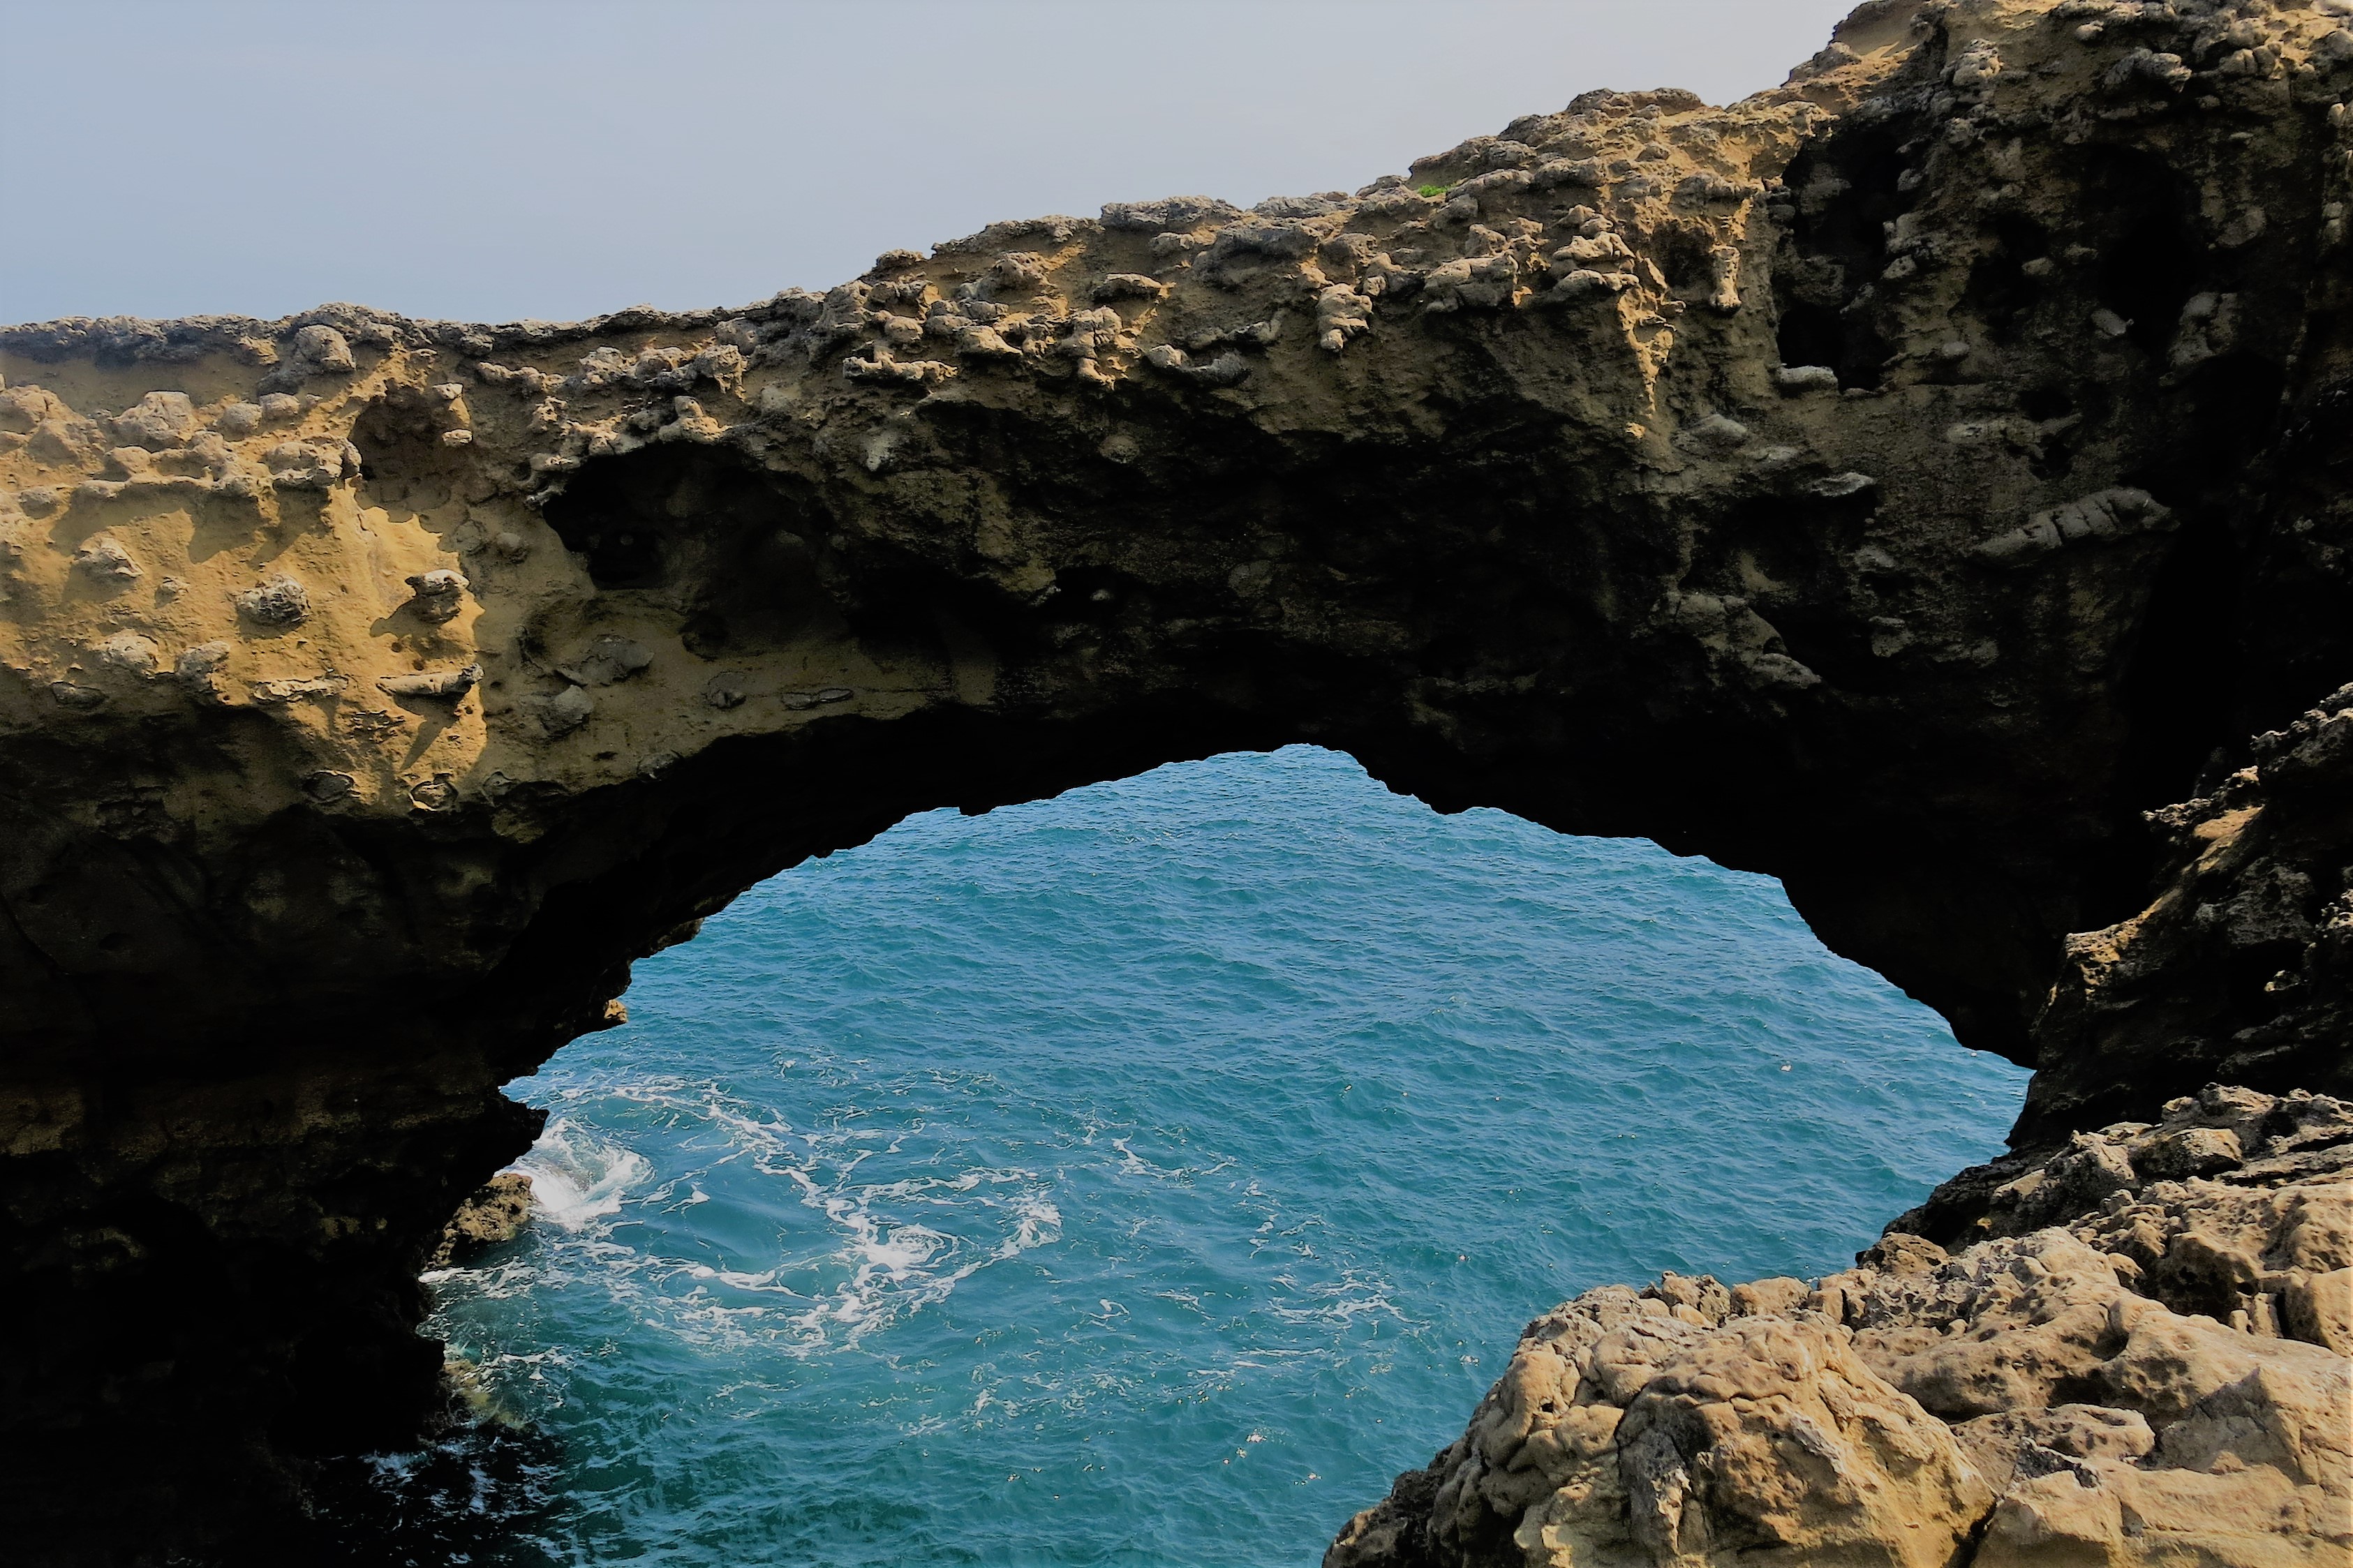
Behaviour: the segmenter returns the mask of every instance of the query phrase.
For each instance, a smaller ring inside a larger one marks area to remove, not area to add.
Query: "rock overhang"
[[[1787,88],[1720,110],[1681,93],[1592,94],[1366,186],[1239,208],[1187,197],[1009,225],[737,310],[628,310],[577,325],[422,323],[343,305],[281,321],[81,321],[0,330],[0,805],[11,825],[0,883],[26,1309],[148,1331],[129,1286],[182,1247],[231,1275],[302,1258],[353,1344],[406,1331],[402,1268],[527,1128],[495,1086],[607,1016],[629,963],[760,878],[941,804],[977,809],[1218,750],[1318,741],[1445,808],[1493,804],[1566,831],[1634,834],[1780,877],[1824,940],[1942,1008],[1965,1039],[2041,1069],[2021,1138],[2031,1148],[2227,1075],[2272,1091],[2327,1087],[2335,845],[2333,707],[2297,716],[2348,673],[2339,402],[2347,35],[2333,12],[2070,3],[1865,5]],[[2191,799],[2181,842],[2147,840],[2138,814]],[[300,1368],[318,1323],[254,1354]],[[65,1387],[21,1404],[37,1426],[79,1397]],[[248,1214],[213,1172],[281,1194]]]

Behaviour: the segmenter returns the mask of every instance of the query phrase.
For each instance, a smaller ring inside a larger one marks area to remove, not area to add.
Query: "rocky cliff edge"
[[[2338,1],[1873,0],[1782,88],[1718,109],[1679,90],[1589,94],[1345,193],[1126,203],[886,255],[860,280],[723,310],[626,310],[586,323],[437,324],[336,305],[282,321],[75,321],[0,331],[0,1329],[45,1352],[0,1366],[0,1496],[25,1549],[97,1555],[242,1540],[298,1504],[314,1456],[410,1440],[445,1400],[417,1275],[459,1203],[530,1142],[537,1122],[498,1087],[617,1014],[629,967],[757,880],[943,805],[977,810],[1221,750],[1324,743],[1444,809],[1492,805],[1567,832],[1634,835],[1779,878],[1822,940],[1942,1010],[1962,1040],[2037,1069],[2011,1168],[1952,1184],[1932,1208],[1953,1243],[2066,1142],[2226,1081],[2268,1096],[2350,1094],[2343,1033],[2344,708],[2322,700],[2353,673],[2347,237],[2353,37]],[[1770,1330],[1860,1390],[1879,1377],[1841,1310]],[[1965,1515],[1978,1496],[1918,1423],[1922,1521]]]

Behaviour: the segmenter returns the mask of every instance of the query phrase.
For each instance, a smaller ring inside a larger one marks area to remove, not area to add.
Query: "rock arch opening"
[[[1950,1166],[1991,1154],[2016,1108],[2023,1074],[1958,1048],[1935,1016],[1820,948],[1771,882],[1621,841],[1568,839],[1493,810],[1444,817],[1383,790],[1344,756],[1300,746],[1176,765],[971,819],[936,812],[752,889],[688,943],[638,966],[626,1026],[575,1044],[511,1090],[552,1117],[525,1166],[544,1187],[543,1230],[444,1278],[435,1330],[479,1364],[487,1388],[563,1438],[565,1483],[533,1533],[587,1561],[660,1543],[849,1560],[949,1528],[982,1556],[1045,1540],[1074,1558],[1176,1530],[1198,1554],[1312,1558],[1356,1502],[1443,1441],[1451,1414],[1492,1379],[1533,1298],[1720,1257],[1747,1273],[1833,1268]],[[936,1481],[879,1516],[892,1475],[919,1463]],[[666,1418],[658,1441],[641,1422],[655,1386]]]
[[[2131,26],[2065,25],[2050,4],[1870,5],[1783,88],[1720,110],[1677,92],[1591,95],[1340,196],[1125,203],[884,256],[858,280],[730,309],[472,327],[332,306],[284,321],[65,321],[0,330],[0,1246],[9,1333],[48,1354],[1,1370],[15,1510],[74,1531],[101,1476],[107,1521],[146,1542],[287,1515],[317,1447],[413,1431],[441,1396],[413,1277],[447,1214],[531,1133],[498,1087],[614,1016],[629,966],[765,877],[938,806],[988,808],[1188,758],[1313,742],[1444,811],[1492,805],[1560,832],[1639,837],[1778,878],[1821,942],[1939,1010],[1963,1042],[2036,1068],[2010,1163],[1957,1180],[1916,1223],[1949,1237],[1994,1219],[2040,1153],[2189,1099],[2179,1132],[2272,1138],[2254,1100],[2196,1096],[2214,1079],[2268,1093],[2346,1089],[2348,593],[2344,110],[2353,46],[2317,8],[2145,7]]]

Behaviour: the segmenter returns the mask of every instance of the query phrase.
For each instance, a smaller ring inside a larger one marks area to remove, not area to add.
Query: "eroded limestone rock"
[[[1773,1281],[1725,1290],[1712,1279],[1593,1290],[1533,1323],[1463,1437],[1343,1530],[1326,1568],[1517,1568],[1751,1562],[2103,1565],[2199,1562],[2248,1568],[2343,1563],[2353,1551],[2353,1363],[2323,1317],[2234,1307],[2227,1322],[2204,1311],[2214,1300],[2309,1289],[2353,1264],[2353,1107],[2329,1098],[2215,1089],[2169,1108],[2164,1121],[2085,1140],[2010,1184],[2038,1198],[2040,1228],[2014,1229],[1955,1252],[1894,1231],[1848,1271],[1809,1283]],[[2169,1167],[2183,1147],[2220,1151],[2225,1121],[2246,1132],[2247,1147],[2189,1180],[2135,1177],[2137,1164]],[[2123,1188],[2082,1179],[2086,1168],[2124,1171]]]
[[[436,1247],[427,1259],[427,1268],[445,1268],[487,1247],[512,1240],[522,1235],[529,1223],[533,1190],[530,1176],[517,1171],[498,1173],[463,1202],[448,1223]]]

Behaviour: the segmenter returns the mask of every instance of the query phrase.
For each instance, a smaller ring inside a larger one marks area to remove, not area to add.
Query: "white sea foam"
[[[627,1304],[633,1319],[696,1343],[765,1342],[769,1348],[803,1360],[854,1348],[875,1332],[942,1300],[979,1270],[1059,1239],[1062,1222],[1047,1178],[1026,1167],[971,1165],[869,1183],[855,1178],[869,1161],[900,1159],[913,1131],[903,1127],[836,1126],[805,1132],[708,1082],[650,1076],[595,1085],[594,1096],[653,1110],[667,1131],[702,1140],[695,1167],[651,1187],[653,1165],[636,1151],[593,1135],[569,1115],[554,1121],[520,1167],[533,1176],[538,1206],[568,1237],[563,1250]],[[831,1247],[786,1238],[782,1253],[764,1267],[648,1256],[612,1238],[601,1224],[629,1205],[651,1218],[713,1201],[700,1178],[738,1160],[785,1184],[835,1237]],[[484,1298],[509,1295],[509,1280],[483,1277],[470,1281]],[[560,1097],[587,1113],[586,1095],[568,1091]],[[781,1298],[771,1307],[744,1298]],[[910,1208],[941,1216],[918,1219]]]
[[[595,1138],[565,1118],[552,1121],[518,1167],[532,1178],[534,1206],[543,1216],[566,1231],[583,1232],[596,1221],[618,1213],[629,1188],[652,1175],[652,1165],[642,1156],[624,1147]]]
[[[1013,1230],[983,1252],[958,1237],[921,1224],[893,1224],[869,1206],[880,1191],[870,1187],[849,1194],[811,1194],[816,1206],[846,1233],[845,1243],[822,1263],[849,1267],[850,1275],[791,1321],[800,1339],[796,1349],[804,1355],[854,1348],[875,1331],[947,1299],[960,1284],[983,1269],[1059,1239],[1062,1222],[1059,1209],[1039,1192],[1020,1192],[1010,1200]]]

